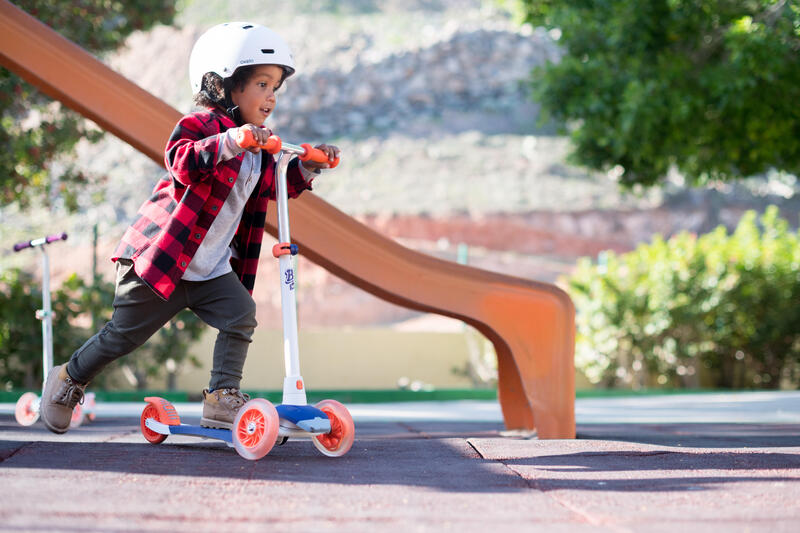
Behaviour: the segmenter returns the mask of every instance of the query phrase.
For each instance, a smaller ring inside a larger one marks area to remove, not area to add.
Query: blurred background
[[[184,113],[192,110],[187,60],[195,39],[211,25],[235,19],[263,23],[285,36],[294,52],[298,72],[282,88],[269,126],[289,142],[334,143],[343,149],[342,164],[314,182],[314,194],[404,245],[438,257],[505,274],[557,284],[571,294],[577,309],[576,385],[580,389],[797,388],[800,377],[800,261],[798,235],[800,148],[800,44],[800,10],[796,1],[614,1],[596,4],[523,0],[305,0],[277,2],[151,0],[138,2],[13,2],[96,55],[109,66]],[[110,316],[114,267],[107,259],[163,169],[122,142],[45,97],[5,69],[0,69],[3,204],[0,210],[0,390],[38,389],[41,381],[41,332],[33,311],[41,306],[39,254],[11,252],[13,243],[58,231],[69,232],[69,241],[50,246],[56,316],[56,363],[63,361]],[[347,284],[300,256],[298,262],[301,367],[309,389],[494,390],[497,369],[492,344],[460,321],[396,307]],[[214,333],[187,312],[97,380],[95,388],[200,390],[206,385]],[[259,325],[245,370],[244,389],[279,390],[283,379],[277,270],[272,257],[262,257],[255,293]]]

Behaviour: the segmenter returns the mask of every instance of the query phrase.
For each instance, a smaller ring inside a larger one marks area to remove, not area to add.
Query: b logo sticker
[[[287,269],[285,273],[285,278],[284,283],[289,286],[289,290],[294,290],[294,287],[295,281],[293,269]]]

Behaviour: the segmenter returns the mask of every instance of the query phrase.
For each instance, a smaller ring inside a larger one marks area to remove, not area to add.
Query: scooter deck
[[[181,425],[171,426],[166,426],[171,434],[175,434],[195,436],[211,438],[224,441],[232,444],[232,434],[231,430],[225,429],[207,428],[207,427],[182,424]]]
[[[275,406],[281,421],[288,421],[302,430],[310,434],[322,434],[330,432],[331,428],[329,419],[325,413],[315,407],[307,405],[286,405],[282,404]],[[149,418],[146,422],[147,427],[160,434],[185,435],[216,439],[229,443],[233,443],[232,431],[228,429],[221,429],[185,424],[168,425]],[[295,434],[290,429],[281,427],[281,435]]]
[[[309,405],[291,405],[281,404],[275,406],[281,420],[285,420],[290,422],[306,432],[317,434],[330,432],[331,429],[329,417],[324,412],[317,408]]]
[[[151,430],[162,435],[185,435],[210,438],[224,441],[228,443],[232,443],[232,434],[231,430],[225,429],[210,428],[187,424],[180,424],[170,425],[159,422],[153,418],[149,418],[145,421],[145,425]]]

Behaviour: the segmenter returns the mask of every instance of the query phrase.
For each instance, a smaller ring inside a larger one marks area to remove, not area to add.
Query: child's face
[[[244,122],[261,126],[270,114],[274,111],[276,104],[275,92],[280,85],[283,74],[283,69],[275,65],[259,65],[254,68],[254,72],[241,89],[233,89],[231,96],[234,104],[238,106]]]

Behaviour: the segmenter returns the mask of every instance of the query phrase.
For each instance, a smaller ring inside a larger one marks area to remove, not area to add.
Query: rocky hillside
[[[566,164],[567,140],[553,135],[553,128],[538,128],[538,108],[529,99],[530,69],[559,58],[558,45],[542,30],[519,26],[491,0],[335,1],[307,0],[295,2],[263,1],[255,11],[248,2],[188,2],[175,27],[163,27],[131,36],[126,49],[106,60],[114,68],[182,111],[191,109],[187,59],[195,38],[207,27],[222,20],[251,20],[272,26],[285,36],[295,52],[298,72],[284,87],[271,126],[286,139],[315,142],[333,140],[346,149],[340,169],[316,184],[315,192],[341,209],[355,215],[384,214],[446,215],[464,213],[475,216],[532,212],[623,211],[713,203],[718,208],[759,203],[759,198],[782,202],[794,194],[795,183],[760,183],[759,189],[723,188],[688,193],[680,187],[640,194],[622,194],[612,175],[590,172]],[[86,149],[93,170],[131,183],[109,201],[119,222],[125,220],[141,195],[129,195],[161,170],[138,162],[139,155],[113,144]]]

